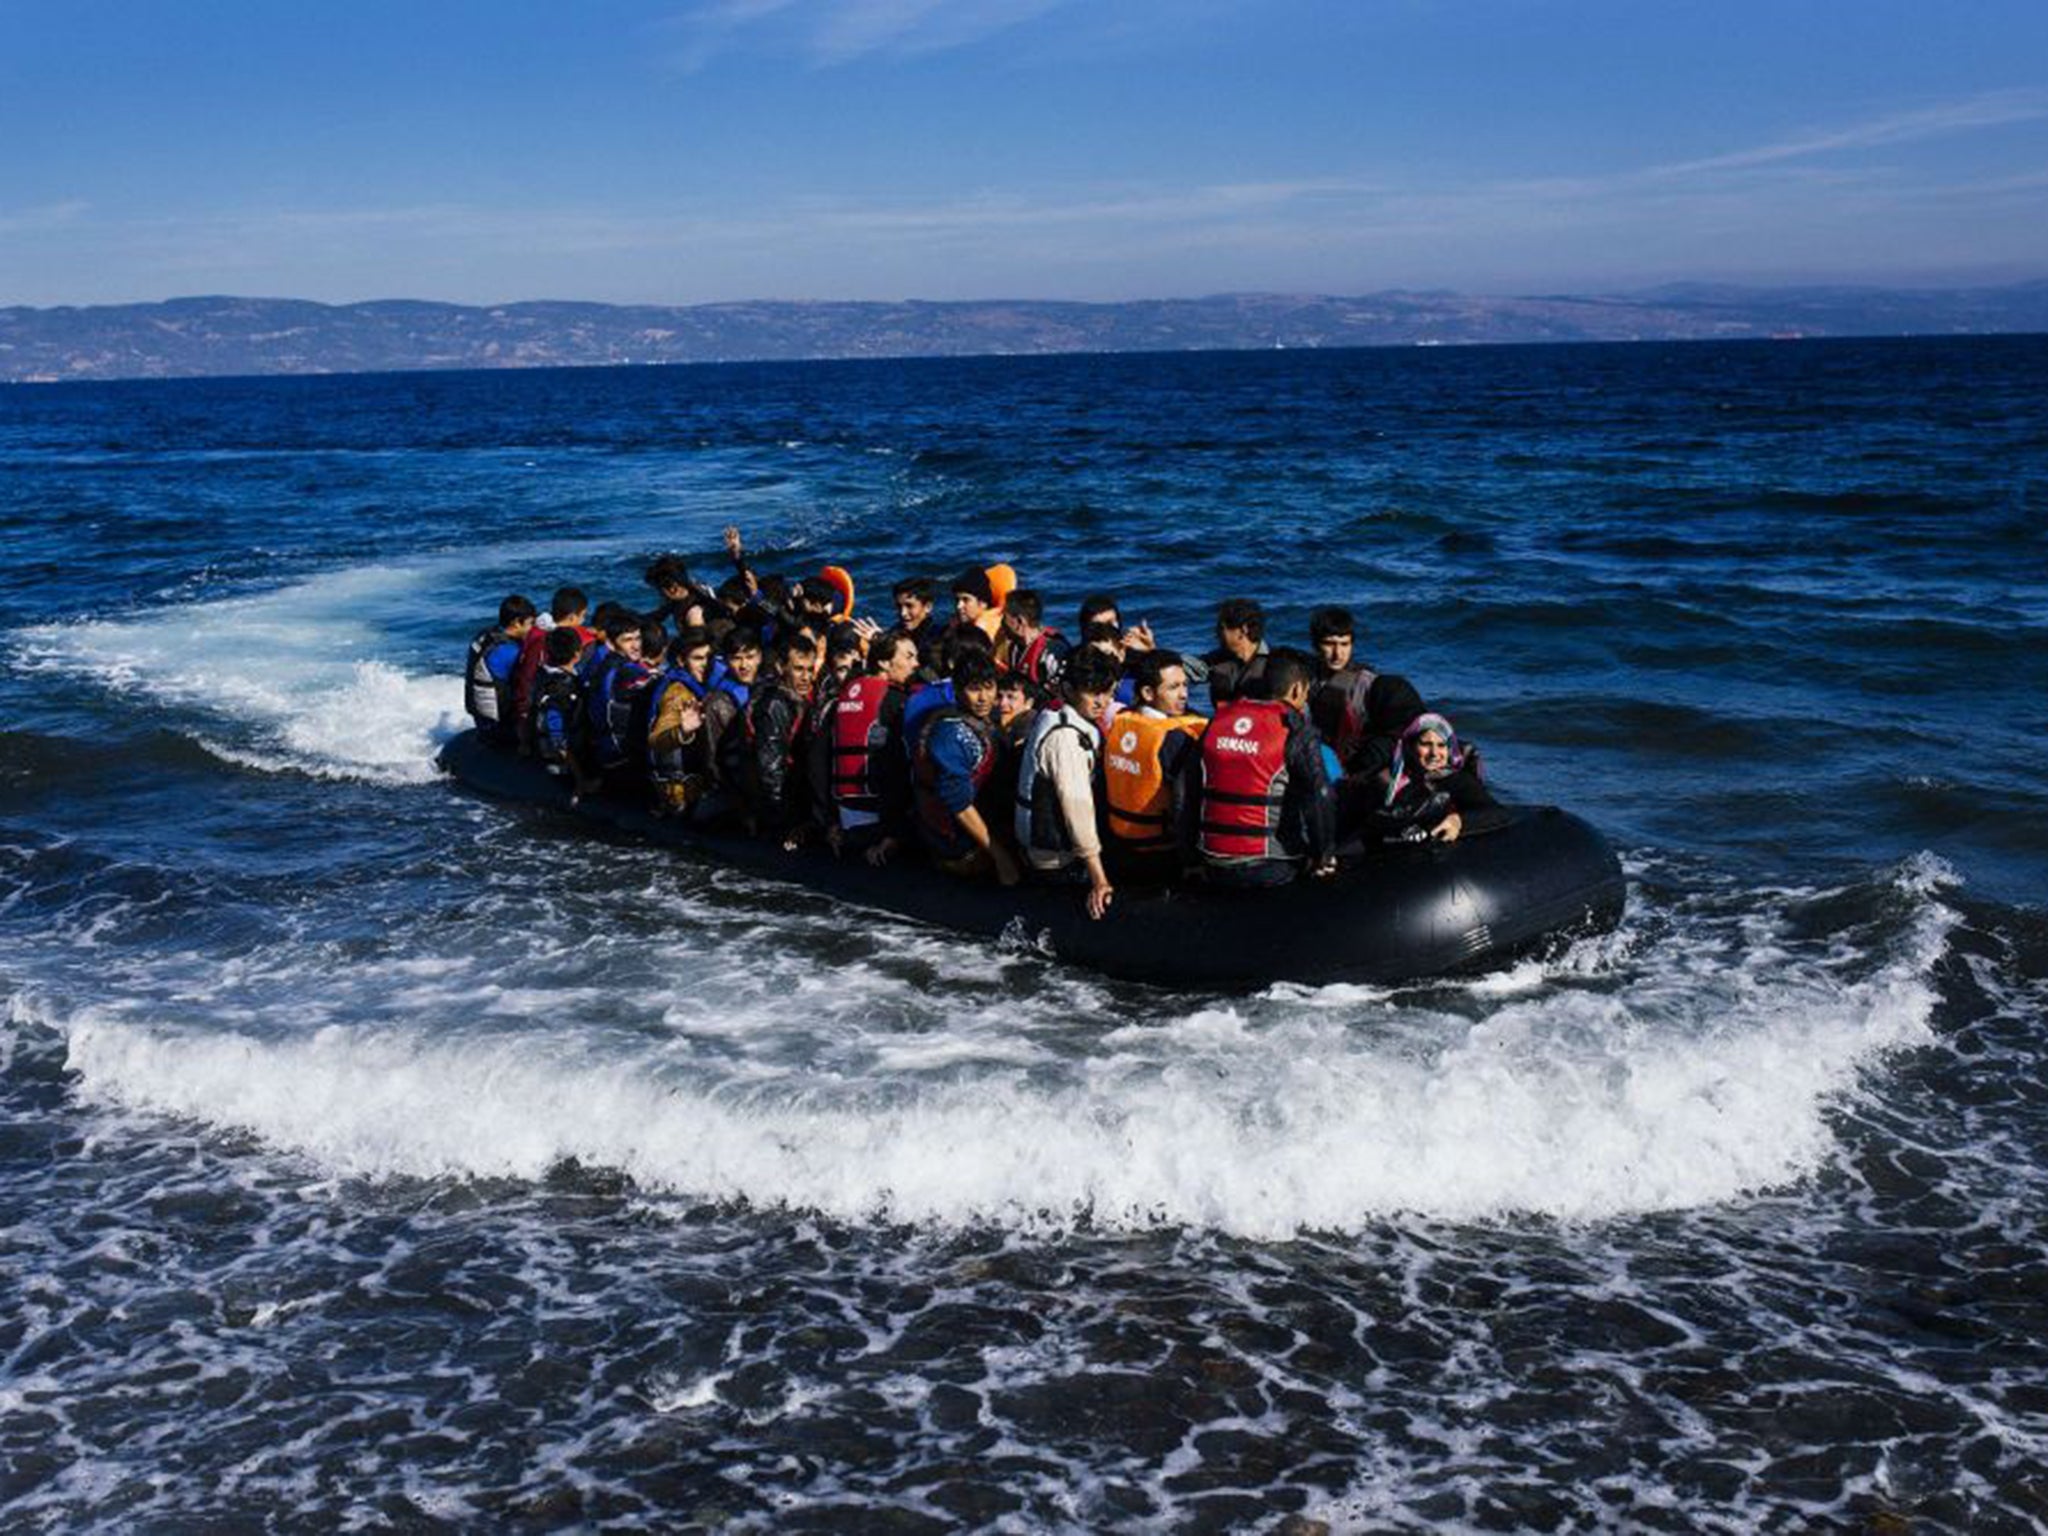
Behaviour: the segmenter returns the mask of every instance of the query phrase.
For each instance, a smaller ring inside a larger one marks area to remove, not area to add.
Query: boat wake
[[[419,953],[313,984],[319,961],[257,960],[210,1009],[143,999],[48,1010],[82,1094],[95,1103],[246,1133],[347,1178],[544,1178],[562,1163],[618,1170],[646,1193],[814,1210],[844,1219],[1052,1229],[1186,1226],[1263,1239],[1358,1227],[1397,1212],[1468,1221],[1526,1213],[1577,1220],[1698,1206],[1784,1186],[1823,1169],[1836,1149],[1835,1117],[1889,1052],[1930,1042],[1934,968],[1956,916],[1939,897],[1949,873],[1922,859],[1862,891],[1778,892],[1747,908],[1732,890],[1649,906],[1616,934],[1583,942],[1554,961],[1456,986],[1390,991],[1285,987],[1235,1002],[1115,990],[1020,957],[955,961],[942,937],[884,927],[872,952],[806,965],[830,915],[740,927],[723,891],[659,895],[681,937],[638,974],[619,947],[565,944],[572,916],[557,908],[533,925],[524,984],[508,986],[501,954]],[[1847,901],[1857,921],[1814,934],[1814,914]],[[235,1028],[236,990],[274,995]]]

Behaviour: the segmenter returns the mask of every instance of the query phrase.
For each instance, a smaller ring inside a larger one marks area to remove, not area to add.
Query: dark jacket
[[[1266,644],[1261,642],[1256,653],[1247,661],[1241,661],[1226,650],[1218,649],[1206,654],[1202,659],[1208,669],[1207,678],[1210,691],[1212,715],[1228,703],[1251,692],[1253,683],[1263,680],[1268,652]]]
[[[808,784],[799,766],[805,761],[807,703],[775,680],[755,690],[748,707],[747,718],[751,747],[744,793],[748,808],[760,832],[780,832],[807,818]]]

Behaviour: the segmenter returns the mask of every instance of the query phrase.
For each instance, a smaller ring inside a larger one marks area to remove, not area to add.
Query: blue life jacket
[[[720,672],[715,670],[708,682],[707,692],[713,689],[724,692],[734,699],[743,716],[749,706],[752,690],[749,685],[741,683],[727,671]]]
[[[585,724],[600,768],[615,768],[629,762],[637,708],[644,694],[648,674],[642,666],[616,653],[608,653],[602,666],[589,679],[586,696]]]
[[[479,633],[471,643],[465,665],[465,706],[480,733],[501,742],[514,739],[514,673],[521,646],[500,627],[494,626]]]
[[[901,730],[906,754],[915,759],[920,738],[931,717],[940,709],[952,707],[955,701],[953,681],[948,679],[918,690],[911,695],[905,706]]]

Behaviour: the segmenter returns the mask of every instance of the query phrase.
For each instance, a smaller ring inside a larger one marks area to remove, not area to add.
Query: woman
[[[1447,717],[1426,712],[1415,719],[1401,735],[1386,773],[1384,796],[1379,815],[1393,839],[1415,841],[1430,839],[1453,842],[1463,833],[1473,814],[1498,810],[1498,804],[1482,780],[1478,750],[1461,743]],[[1480,816],[1481,823],[1493,818]]]

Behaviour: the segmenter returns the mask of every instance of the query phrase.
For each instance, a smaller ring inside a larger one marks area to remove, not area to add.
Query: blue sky
[[[493,0],[0,0],[0,305],[114,302],[208,293],[501,302],[534,297],[679,303],[754,298],[1126,298],[1252,290],[1357,293],[1401,286],[1499,293],[1618,290],[1677,280],[1977,283],[2048,276],[2048,3],[1605,0],[680,0]]]

